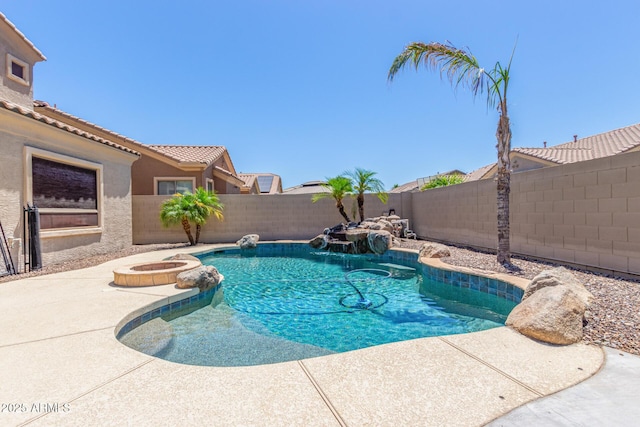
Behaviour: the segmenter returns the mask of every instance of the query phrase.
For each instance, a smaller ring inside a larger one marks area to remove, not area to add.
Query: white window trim
[[[214,180],[210,178],[206,178],[206,189],[208,192],[209,186],[209,182],[211,185],[211,191],[214,192],[215,192],[215,187]]]
[[[12,80],[23,85],[28,86],[30,85],[30,75],[29,73],[30,69],[29,64],[23,61],[8,53],[7,54],[6,62],[7,64],[7,77]],[[12,65],[14,62],[24,68],[24,78],[20,78],[20,77],[13,74]]]
[[[195,177],[184,176],[182,177],[154,177],[154,195],[158,195],[158,182],[163,181],[192,181],[192,188],[195,193],[196,187],[196,181]]]
[[[33,156],[57,162],[80,167],[87,169],[95,170],[97,177],[97,204],[98,226],[41,230],[40,235],[41,238],[57,237],[102,233],[103,209],[103,165],[101,164],[28,146],[24,146],[24,173],[25,191],[24,195],[26,203],[33,205],[32,159]],[[96,210],[53,208],[43,208],[38,211],[45,213],[79,213],[96,212]]]

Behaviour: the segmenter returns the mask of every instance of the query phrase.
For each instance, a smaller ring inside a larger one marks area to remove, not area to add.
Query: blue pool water
[[[290,250],[275,254],[258,255],[257,251],[228,250],[201,255],[203,264],[214,265],[225,277],[220,290],[179,310],[152,319],[118,337],[124,344],[148,354],[179,363],[214,366],[241,366],[281,362],[353,350],[381,344],[419,338],[473,332],[502,326],[516,302],[475,290],[462,288],[432,280],[422,273],[422,267],[414,262],[363,255],[348,255],[313,251],[304,246],[292,246]]]

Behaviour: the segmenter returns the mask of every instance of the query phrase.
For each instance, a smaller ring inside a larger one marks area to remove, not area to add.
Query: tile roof
[[[559,164],[568,164],[611,156],[633,150],[640,150],[640,124],[633,125],[576,140],[550,147],[520,147],[511,149],[511,155],[518,153],[549,162]],[[466,181],[475,181],[483,178],[497,164],[491,163],[468,174]]]
[[[306,194],[325,193],[329,193],[330,190],[323,186],[324,181],[311,181],[292,187],[283,190],[283,194]]]
[[[180,162],[197,163],[201,163],[206,165],[210,165],[222,157],[226,150],[225,146],[189,146],[167,145],[144,145],[148,148],[163,155],[171,158]]]
[[[466,175],[465,176],[465,182],[467,182],[479,180],[496,165],[493,162],[492,164],[486,165],[482,167],[470,172]]]
[[[42,111],[54,113],[87,126],[88,126],[112,136],[116,139],[119,139],[126,143],[130,143],[139,147],[146,147],[146,145],[140,142],[113,131],[105,128],[76,116],[73,115],[61,110],[56,107],[51,107],[46,101],[34,100],[34,106],[37,111]]]
[[[416,180],[400,185],[388,191],[388,193],[399,193],[411,191],[416,190],[418,189],[418,185],[417,180]]]
[[[37,49],[33,43],[19,30],[17,28],[12,22],[8,20],[4,14],[0,11],[0,21],[4,21],[27,45],[34,51],[41,60],[46,60],[46,58],[39,49]]]
[[[635,124],[630,126],[579,139],[574,141],[550,147],[540,148],[515,148],[511,151],[524,154],[560,164],[572,163],[606,157],[625,152],[640,146],[640,124]]]
[[[248,187],[252,187],[257,178],[258,174],[252,174],[238,173],[238,177],[244,181],[246,186]]]
[[[8,101],[0,100],[0,107],[33,119],[46,124],[66,131],[91,140],[135,155],[140,156],[140,153],[134,150],[100,137],[74,127],[36,112],[19,106]]]
[[[148,149],[153,151],[178,162],[199,163],[209,165],[221,157],[226,150],[225,146],[182,146],[160,145],[149,145],[135,140],[86,120],[63,111],[55,107],[50,106],[47,102],[36,100],[33,107],[41,111],[54,113],[92,128],[110,135],[115,139],[119,139],[124,143],[129,143],[143,150]]]

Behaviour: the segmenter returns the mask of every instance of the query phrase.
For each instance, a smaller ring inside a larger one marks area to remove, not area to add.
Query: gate
[[[24,267],[24,272],[38,270],[42,267],[42,261],[40,239],[39,231],[40,229],[40,220],[38,208],[27,204],[27,206],[23,211],[24,215],[23,228],[24,243],[23,247]]]
[[[9,245],[1,222],[0,223],[0,255],[1,253],[3,263],[0,266],[0,276],[17,274],[13,261],[10,250],[11,249]]]

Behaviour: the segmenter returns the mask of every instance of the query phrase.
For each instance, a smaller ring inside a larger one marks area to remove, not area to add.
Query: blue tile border
[[[139,316],[135,317],[129,321],[117,331],[116,337],[119,341],[123,336],[139,326],[156,318],[169,315],[175,314],[181,310],[188,308],[194,304],[206,300],[211,300],[221,288],[221,284],[218,285],[204,292],[199,293],[190,297],[187,297],[181,300],[170,303],[146,312]]]

